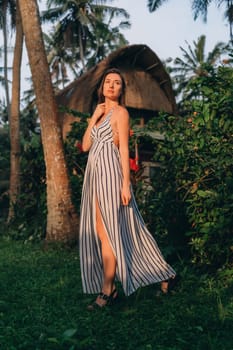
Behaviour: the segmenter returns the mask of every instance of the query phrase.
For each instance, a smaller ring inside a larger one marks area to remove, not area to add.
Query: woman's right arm
[[[91,133],[92,129],[97,122],[100,117],[104,114],[105,108],[105,104],[103,103],[99,104],[98,104],[90,120],[87,128],[84,134],[82,141],[82,148],[84,152],[90,151],[89,150],[92,144]]]

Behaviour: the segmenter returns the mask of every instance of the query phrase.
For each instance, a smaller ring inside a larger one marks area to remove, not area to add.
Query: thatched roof
[[[115,51],[79,78],[73,82],[57,95],[57,99],[58,105],[68,106],[68,108],[77,110],[84,113],[91,113],[96,105],[97,101],[96,91],[104,72],[107,68],[114,67],[119,68],[126,81],[126,108],[148,112],[153,116],[154,112],[162,110],[169,113],[176,113],[176,104],[170,78],[158,56],[146,45],[130,45],[121,48]],[[66,114],[61,116],[61,121],[63,130],[63,134],[70,129],[70,123],[75,120],[72,116]]]

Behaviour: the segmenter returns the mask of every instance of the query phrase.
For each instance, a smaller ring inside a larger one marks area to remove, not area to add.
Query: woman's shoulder
[[[123,105],[118,105],[117,110],[116,108],[115,118],[119,120],[125,119],[129,119],[129,114],[126,108],[127,107],[121,106]]]
[[[124,114],[124,112],[128,113],[128,112],[126,107],[122,105],[118,105],[117,108],[119,112],[123,112]]]
[[[118,128],[122,125],[130,123],[129,122],[129,114],[127,110],[124,106],[120,105],[118,105],[116,109],[113,112],[111,119],[112,119],[112,123],[117,125]]]

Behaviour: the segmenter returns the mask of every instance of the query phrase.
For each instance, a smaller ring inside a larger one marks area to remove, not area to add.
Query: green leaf
[[[59,342],[56,338],[52,337],[50,337],[49,339],[48,337],[48,341],[51,343],[54,343],[59,344]]]
[[[208,190],[204,191],[202,190],[198,190],[197,193],[199,197],[205,198],[213,196],[216,196],[216,193],[213,191]]]
[[[63,333],[63,337],[66,338],[70,338],[74,336],[76,334],[77,330],[78,329],[68,329]]]

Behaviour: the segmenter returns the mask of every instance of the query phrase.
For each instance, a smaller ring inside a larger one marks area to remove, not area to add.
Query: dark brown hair
[[[103,103],[105,100],[105,98],[103,94],[103,88],[104,82],[106,78],[107,75],[111,73],[115,73],[119,75],[121,79],[122,83],[122,89],[121,94],[119,98],[119,104],[124,106],[125,104],[125,88],[126,86],[125,81],[120,71],[116,68],[110,68],[106,70],[103,75],[102,78],[100,85],[98,89],[98,103]]]

